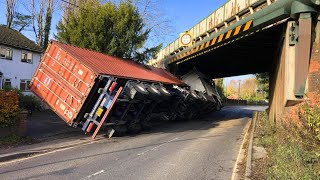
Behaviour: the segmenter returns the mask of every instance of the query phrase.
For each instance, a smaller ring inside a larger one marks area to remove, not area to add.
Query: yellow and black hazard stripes
[[[253,21],[251,20],[247,21],[247,22],[232,29],[215,37],[214,38],[199,45],[193,48],[186,52],[181,53],[177,55],[169,61],[169,64],[177,61],[185,57],[203,50],[209,47],[215,46],[222,43],[230,38],[238,35],[239,34],[248,30],[252,27]],[[184,59],[183,63],[185,61]],[[205,50],[204,52],[206,52]],[[188,59],[190,59],[189,57]],[[180,61],[179,63],[181,63]]]

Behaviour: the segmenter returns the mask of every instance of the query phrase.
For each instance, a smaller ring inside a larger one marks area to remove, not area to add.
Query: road
[[[75,148],[49,154],[19,162],[5,165],[0,168],[0,179],[107,179],[188,179],[230,179],[242,140],[242,133],[245,126],[252,114],[252,110],[261,109],[263,107],[225,107],[222,111],[213,113],[202,119],[184,122],[168,122],[155,127],[152,131],[143,133],[135,136],[131,136],[100,140],[93,144],[80,146]]]

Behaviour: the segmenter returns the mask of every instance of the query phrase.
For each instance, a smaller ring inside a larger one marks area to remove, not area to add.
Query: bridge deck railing
[[[217,33],[223,29],[258,11],[277,1],[278,0],[230,0],[216,10],[187,31],[192,34],[193,38],[193,44],[194,44],[206,38],[211,36],[212,34]],[[176,54],[187,47],[179,47],[179,37],[177,39],[164,48],[157,54],[157,58],[149,61],[149,65],[158,67],[160,66],[159,62],[167,57],[167,56]]]

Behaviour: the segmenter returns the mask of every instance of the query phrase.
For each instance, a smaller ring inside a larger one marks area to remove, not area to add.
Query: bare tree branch
[[[9,28],[11,28],[12,22],[14,17],[15,11],[15,7],[16,3],[15,0],[6,0],[6,10],[7,26]]]

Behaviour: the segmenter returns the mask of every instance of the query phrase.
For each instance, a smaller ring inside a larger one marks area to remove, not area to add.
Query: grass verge
[[[261,113],[259,116],[255,133],[255,146],[262,146],[268,151],[268,157],[256,161],[253,171],[252,179],[320,179],[320,142],[316,139],[308,136],[306,130],[299,128],[293,124],[284,126],[273,123],[269,121],[266,113]]]
[[[16,135],[7,135],[9,136],[0,137],[0,145],[1,147],[5,147],[16,146],[26,144],[30,144],[34,143],[34,140],[32,138],[28,137],[23,137]]]

